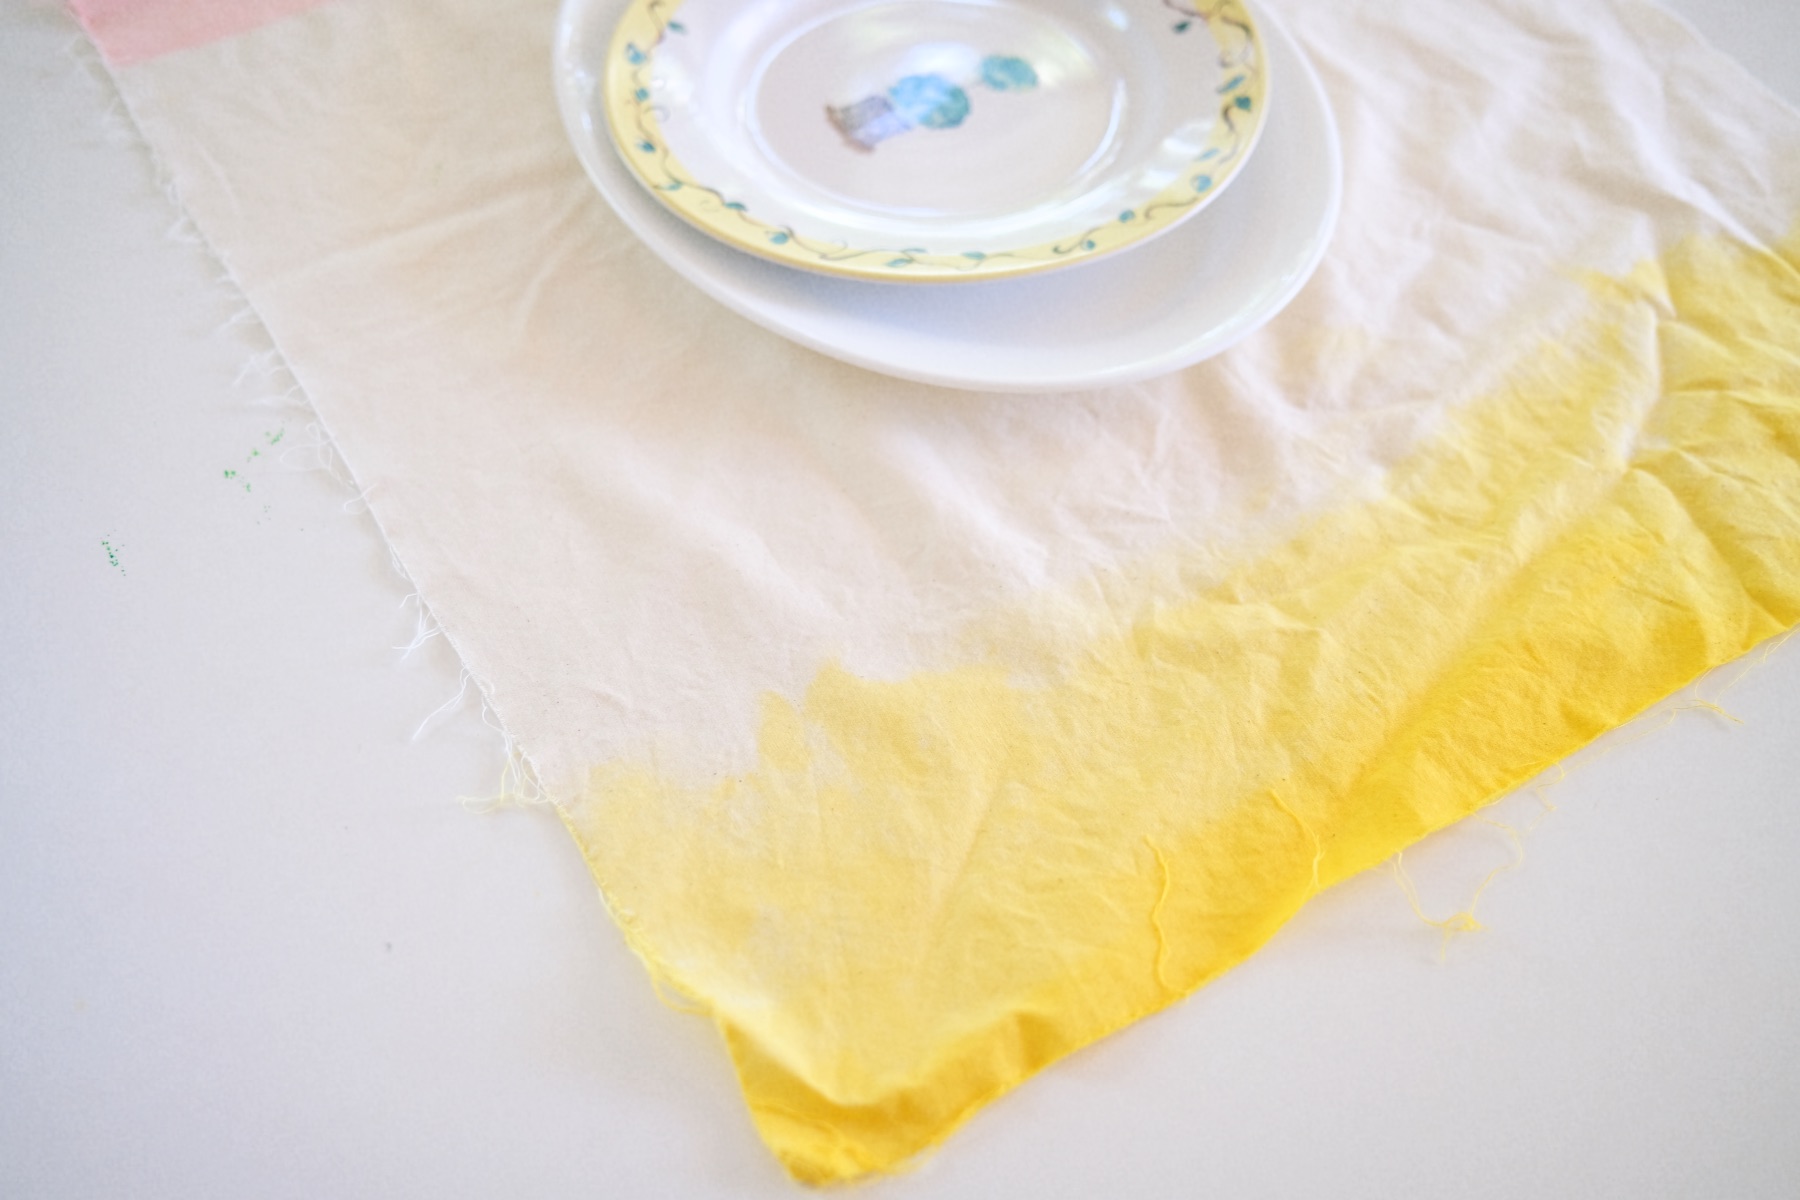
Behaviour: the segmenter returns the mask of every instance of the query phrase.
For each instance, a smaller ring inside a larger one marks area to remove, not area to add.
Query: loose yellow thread
[[[1523,832],[1523,837],[1528,837],[1534,834],[1540,826],[1559,810],[1540,793],[1537,796],[1543,808],[1533,819]],[[1522,842],[1520,848],[1522,858]]]
[[[1788,630],[1764,643],[1760,649],[1747,656],[1741,667],[1720,691],[1721,697],[1729,693],[1748,677],[1765,666],[1773,655],[1790,641],[1800,630]]]
[[[673,1011],[687,1015],[702,1016],[710,1016],[712,1012],[710,1007],[679,992],[665,979],[653,973],[651,977],[653,994],[660,1004]]]
[[[1488,885],[1498,876],[1522,866],[1525,858],[1524,838],[1534,831],[1544,818],[1545,814],[1540,816],[1522,833],[1511,825],[1485,816],[1479,818],[1482,822],[1502,832],[1511,844],[1514,852],[1514,860],[1496,867],[1487,875],[1471,900],[1469,907],[1471,912]]]
[[[1278,793],[1271,789],[1270,794],[1275,804],[1297,824],[1312,844],[1313,850],[1309,896],[1321,891],[1320,867],[1323,857],[1322,843],[1314,829],[1292,808],[1286,803]]]
[[[1744,721],[1715,702],[1702,699],[1696,699],[1689,702],[1676,706],[1675,711],[1706,711],[1711,712],[1735,724],[1742,725]]]
[[[477,815],[488,815],[504,810],[539,806],[549,802],[549,797],[537,780],[529,761],[522,750],[515,745],[508,745],[496,794],[483,797],[459,795],[456,799],[464,809]]]
[[[1143,840],[1153,853],[1160,872],[1161,882],[1159,894],[1150,914],[1150,921],[1157,940],[1157,949],[1154,966],[1155,976],[1159,985],[1170,995],[1179,995],[1178,990],[1169,981],[1166,974],[1167,938],[1161,923],[1161,911],[1168,897],[1171,885],[1171,875],[1165,858],[1160,850],[1147,835]]]
[[[1556,777],[1550,780],[1534,783],[1532,787],[1533,794],[1540,804],[1543,810],[1538,819],[1534,821],[1528,832],[1534,831],[1542,821],[1558,811],[1558,807],[1548,794],[1546,788],[1559,785],[1568,779],[1568,770],[1565,764],[1560,762],[1555,765]]]
[[[1481,821],[1506,835],[1514,850],[1513,861],[1501,864],[1490,870],[1475,890],[1468,903],[1462,910],[1440,919],[1433,919],[1425,913],[1416,885],[1404,868],[1402,852],[1396,852],[1388,868],[1404,893],[1414,914],[1421,922],[1440,931],[1439,962],[1446,961],[1448,943],[1456,934],[1479,932],[1486,927],[1475,917],[1475,910],[1488,887],[1497,877],[1522,865],[1524,860],[1523,839],[1513,826],[1482,816]]]
[[[1389,866],[1390,872],[1403,891],[1415,916],[1423,923],[1440,931],[1442,935],[1438,955],[1440,963],[1445,961],[1449,941],[1458,933],[1478,932],[1484,928],[1473,913],[1474,902],[1466,909],[1441,919],[1430,918],[1424,911],[1416,885],[1404,868],[1402,852],[1396,852]],[[1479,900],[1480,888],[1474,899]]]

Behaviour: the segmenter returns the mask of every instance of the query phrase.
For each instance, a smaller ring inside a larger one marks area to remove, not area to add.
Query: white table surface
[[[459,665],[437,640],[403,657],[415,629],[406,587],[346,487],[311,465],[308,409],[280,377],[242,368],[264,345],[203,251],[169,234],[177,217],[66,15],[45,0],[0,0],[0,1197],[772,1197],[798,1194],[756,1140],[713,1031],[661,1006],[604,913],[572,843],[546,810],[476,814],[456,798],[494,790],[501,748],[468,694],[413,741],[415,727],[458,692]],[[878,1197],[1800,1196],[1800,870],[1800,641],[1743,678],[1730,667],[1689,693],[1721,700],[1742,724],[1675,703],[1579,758],[1567,778],[1498,810],[1531,832],[1523,865],[1495,879],[1478,909],[1487,930],[1440,947],[1389,877],[1369,874],[1319,898],[1250,963],[1176,1008],[1078,1055],[992,1106],[914,1173],[867,1189]],[[1778,91],[1800,101],[1800,7],[1791,0],[1679,0],[1674,6]],[[1407,854],[1431,910],[1452,913],[1512,848],[1493,826],[1473,822]]]

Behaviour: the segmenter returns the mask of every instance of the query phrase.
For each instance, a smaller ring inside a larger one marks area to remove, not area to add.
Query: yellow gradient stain
[[[1452,417],[1435,440],[1394,471],[1380,497],[1332,512],[1198,595],[1162,604],[1028,678],[998,659],[884,682],[825,668],[798,703],[766,698],[758,763],[743,775],[697,789],[630,763],[605,766],[565,816],[623,929],[658,981],[708,1013],[726,1038],[758,1129],[796,1178],[823,1183],[896,1167],[945,1136],[978,1107],[1058,1058],[1184,995],[1251,954],[1312,895],[1462,817],[1688,682],[1800,619],[1800,242],[1769,250],[1694,238],[1624,278],[1591,280],[1592,312],[1581,328],[1528,354],[1504,389]]]

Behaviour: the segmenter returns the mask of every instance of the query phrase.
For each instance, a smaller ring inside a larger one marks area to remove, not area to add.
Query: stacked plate
[[[1343,177],[1336,129],[1326,97],[1300,50],[1272,15],[1241,0],[564,0],[555,51],[556,83],[564,120],[588,174],[630,227],[680,274],[740,314],[800,343],[861,366],[926,383],[993,390],[1066,390],[1127,382],[1165,373],[1220,352],[1280,312],[1318,265],[1335,223]]]

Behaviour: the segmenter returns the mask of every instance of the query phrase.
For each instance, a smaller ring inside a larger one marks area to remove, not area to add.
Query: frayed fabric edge
[[[182,196],[179,182],[149,139],[116,72],[132,64],[110,61],[86,25],[70,37],[64,51],[76,66],[113,92],[107,119],[118,121],[118,132],[146,157],[152,180],[174,209],[174,220],[164,237],[207,256],[216,272],[215,285],[228,289],[239,310],[219,324],[215,332],[252,330],[266,340],[267,346],[249,352],[235,380],[241,382],[252,373],[282,371],[294,382],[285,398],[304,406],[319,434],[313,448],[321,453],[321,468],[352,495],[342,506],[346,516],[367,516],[396,576],[412,590],[402,601],[419,604],[419,632],[410,646],[396,648],[404,657],[427,638],[441,636],[455,658],[459,672],[459,691],[449,702],[424,718],[413,736],[416,741],[438,715],[455,706],[473,681],[482,706],[482,721],[499,736],[504,758],[497,793],[490,797],[457,796],[458,802],[474,813],[552,803],[531,755],[507,728],[495,702],[493,685],[469,666],[469,659],[454,634],[430,607],[383,523],[373,498],[378,484],[364,484],[318,406],[305,379],[255,305],[225,254],[208,236]],[[326,456],[342,466],[342,475]]]

